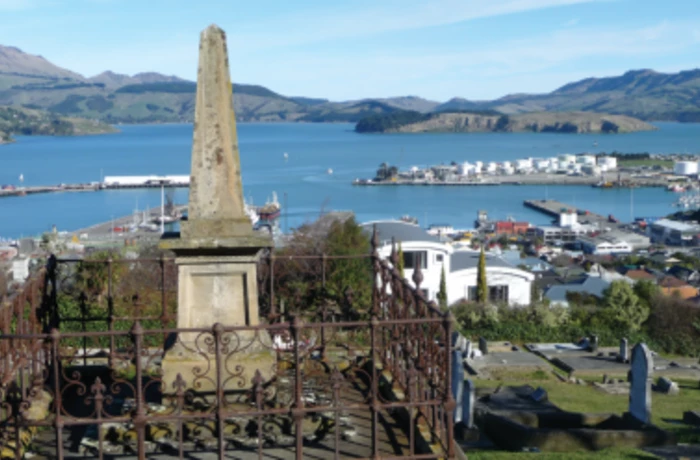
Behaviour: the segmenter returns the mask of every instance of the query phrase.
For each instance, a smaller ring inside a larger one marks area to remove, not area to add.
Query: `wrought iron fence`
[[[376,235],[371,255],[334,257],[314,256],[281,259],[272,254],[264,256],[259,273],[260,298],[268,319],[264,325],[232,327],[216,324],[204,329],[176,328],[177,275],[173,259],[84,261],[52,259],[0,313],[0,402],[0,446],[19,459],[27,450],[62,459],[78,451],[102,458],[106,455],[163,455],[184,457],[190,450],[213,450],[221,458],[233,450],[239,458],[294,457],[450,458],[454,457],[452,414],[455,405],[451,389],[451,319],[397,273],[395,250],[388,262],[378,258]],[[332,283],[349,265],[368,268],[371,288],[363,294]],[[300,265],[313,273],[296,285],[291,275]],[[413,283],[419,289],[423,276],[419,269],[414,272]],[[316,298],[314,309],[303,303]],[[366,305],[357,298],[366,295],[370,298]]]

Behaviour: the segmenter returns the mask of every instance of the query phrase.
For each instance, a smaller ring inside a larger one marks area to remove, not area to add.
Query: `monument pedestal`
[[[162,363],[164,388],[167,393],[174,391],[173,385],[179,373],[187,388],[206,393],[216,391],[218,366],[222,385],[226,391],[251,389],[254,375],[258,370],[265,382],[271,381],[276,372],[276,355],[271,338],[266,330],[253,329],[259,325],[257,274],[257,266],[262,249],[270,243],[269,239],[251,232],[250,236],[233,238],[163,239],[159,247],[175,251],[178,270],[178,301],[177,322],[178,328],[198,328],[204,331],[180,333],[173,347],[167,350]],[[226,331],[232,327],[241,327],[246,329]],[[219,353],[218,363],[216,346]]]

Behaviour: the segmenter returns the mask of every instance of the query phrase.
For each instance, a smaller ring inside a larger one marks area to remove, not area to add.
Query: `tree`
[[[447,307],[447,295],[446,278],[444,264],[442,267],[441,274],[439,290],[437,297],[439,305],[443,309]]]
[[[656,297],[660,295],[661,293],[659,286],[654,282],[650,280],[640,280],[635,283],[633,290],[639,299],[640,303],[650,310]]]
[[[488,288],[486,276],[486,258],[483,246],[482,245],[479,261],[477,275],[477,302],[484,304],[488,301]]]
[[[649,316],[650,312],[649,308],[643,304],[635,293],[631,285],[622,280],[612,281],[610,286],[604,292],[603,301],[603,305],[612,320],[619,326],[631,331],[638,331]]]
[[[406,278],[405,277],[404,270],[405,264],[401,241],[400,240],[398,244],[398,248],[397,259],[398,257],[397,265],[397,269],[402,279]]]

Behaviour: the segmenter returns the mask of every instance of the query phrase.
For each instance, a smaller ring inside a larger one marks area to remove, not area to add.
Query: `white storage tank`
[[[593,155],[581,155],[577,157],[577,163],[583,165],[595,165],[596,163],[596,157]]]
[[[482,172],[483,168],[483,162],[481,161],[476,161],[474,165],[474,169],[477,174]]]
[[[469,175],[470,171],[473,170],[473,166],[470,163],[466,162],[465,163],[459,164],[457,170],[459,171],[457,171],[459,175],[465,176]]]
[[[616,169],[617,167],[617,157],[604,156],[603,157],[599,157],[597,161],[598,166],[607,171]]]
[[[491,173],[493,173],[497,171],[498,167],[497,163],[493,162],[489,162],[486,167],[486,172]]]
[[[590,165],[582,165],[581,170],[582,173],[593,176],[598,176],[602,173],[602,168],[598,166]]]
[[[557,159],[558,159],[559,163],[563,164],[567,164],[576,163],[576,156],[571,154],[561,154],[563,155],[559,155]]]
[[[512,166],[510,161],[503,161],[501,164],[501,167],[504,169],[513,167]]]
[[[550,166],[550,161],[548,160],[536,160],[534,166],[538,171],[542,171],[547,170]]]
[[[517,170],[524,170],[531,169],[532,167],[532,161],[530,160],[524,160],[520,159],[515,161],[515,165],[514,165]]]
[[[515,172],[513,167],[511,166],[507,166],[509,167],[504,167],[503,166],[502,171],[504,175],[513,175],[514,173]]]
[[[677,175],[681,175],[686,176],[698,174],[698,163],[691,161],[679,161],[674,164],[674,173]]]

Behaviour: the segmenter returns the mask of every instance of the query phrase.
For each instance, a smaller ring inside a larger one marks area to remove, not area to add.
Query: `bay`
[[[604,152],[698,153],[700,148],[700,124],[657,123],[658,131],[616,135],[580,135],[533,133],[415,134],[370,135],[353,133],[353,124],[242,124],[238,125],[245,196],[260,206],[275,190],[283,206],[286,197],[288,216],[280,221],[283,227],[296,227],[328,210],[353,210],[360,221],[395,218],[408,214],[417,217],[422,224],[444,222],[459,227],[471,227],[479,209],[487,210],[492,218],[504,219],[508,217],[540,224],[550,222],[548,217],[523,207],[522,200],[544,198],[555,199],[602,214],[613,214],[624,221],[635,216],[660,216],[672,212],[677,195],[660,189],[596,189],[584,186],[412,187],[359,187],[350,185],[354,178],[373,176],[379,164],[385,162],[405,168],[458,161],[499,161],[530,157],[550,157],[561,153]],[[120,134],[83,137],[19,137],[16,143],[0,146],[0,184],[17,184],[21,173],[27,186],[100,181],[103,175],[189,174],[192,125],[119,125]],[[10,238],[41,234],[56,225],[58,229],[70,231],[131,213],[137,208],[154,207],[160,204],[160,190],[113,190],[96,192],[44,194],[0,199],[0,237]],[[187,189],[176,189],[175,202],[187,202]]]

